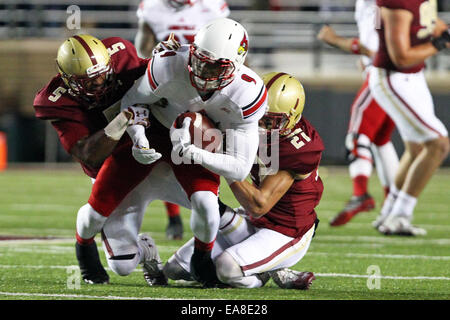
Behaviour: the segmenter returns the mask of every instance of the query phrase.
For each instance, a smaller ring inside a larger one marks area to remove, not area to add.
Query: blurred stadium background
[[[7,154],[8,165],[42,162],[51,163],[72,161],[59,144],[56,134],[49,125],[35,118],[32,104],[36,92],[56,74],[54,59],[60,42],[73,34],[88,33],[100,38],[118,35],[133,42],[137,26],[136,9],[140,0],[55,0],[51,1],[37,0],[0,0],[0,113],[0,145],[8,145]],[[316,35],[323,24],[328,23],[342,36],[357,36],[357,30],[353,15],[355,0],[227,0],[231,10],[231,18],[241,22],[247,29],[250,35],[249,65],[257,72],[280,71],[291,73],[304,83],[307,94],[306,117],[312,121],[321,134],[326,146],[322,164],[346,164],[344,140],[348,122],[350,105],[362,81],[362,77],[357,65],[358,56],[343,53],[316,40]],[[426,75],[434,98],[437,116],[448,126],[450,122],[450,49],[428,60]],[[450,25],[450,0],[439,0],[439,16]],[[74,12],[80,8],[80,28],[70,29]],[[399,136],[395,132],[394,143],[400,155],[403,150]],[[443,165],[450,166],[450,161],[448,157]]]

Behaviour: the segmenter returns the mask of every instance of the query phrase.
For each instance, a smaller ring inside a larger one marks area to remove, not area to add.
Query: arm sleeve
[[[246,124],[241,124],[232,130],[227,130],[226,145],[226,153],[212,153],[196,147],[194,158],[197,163],[200,162],[202,166],[213,172],[230,180],[236,180],[241,181],[245,179],[249,173],[255,159],[259,143],[258,126],[256,122]]]

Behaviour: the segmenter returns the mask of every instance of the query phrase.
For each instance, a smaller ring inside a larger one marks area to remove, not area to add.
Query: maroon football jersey
[[[37,93],[34,102],[35,114],[37,118],[45,120],[53,120],[52,124],[58,133],[59,138],[65,150],[69,153],[74,144],[81,139],[92,134],[105,127],[120,111],[120,100],[131,87],[137,79],[144,74],[148,63],[148,59],[142,59],[137,56],[136,50],[132,43],[124,39],[117,37],[113,37],[102,40],[109,52],[111,57],[111,64],[115,74],[116,82],[116,86],[113,91],[104,102],[97,106],[93,107],[88,102],[72,96],[58,73],[46,86]],[[95,178],[98,172],[99,168],[92,168],[81,162],[84,172],[91,177]],[[130,143],[129,135],[125,135],[119,143]]]
[[[416,46],[430,41],[432,32],[434,29],[437,15],[436,0],[377,0],[378,7],[384,7],[388,9],[403,9],[411,12],[413,16],[410,29],[410,40],[411,46]],[[381,18],[381,25],[378,29],[379,39],[379,48],[374,60],[374,66],[381,68],[407,73],[414,73],[422,70],[425,66],[424,62],[408,68],[399,68],[394,64],[389,56],[385,39],[385,33],[383,20]]]
[[[296,126],[296,134],[287,139],[280,141],[279,148],[279,170],[286,170],[301,175],[311,173],[309,177],[303,180],[295,180],[293,184],[283,196],[268,213],[257,219],[251,218],[254,225],[265,228],[271,229],[294,238],[299,237],[306,233],[314,224],[317,217],[315,209],[321,198],[323,190],[323,184],[318,174],[318,168],[324,147],[321,137],[312,125],[303,117]],[[251,176],[254,184],[259,187],[260,181],[260,165],[255,164],[251,171]]]

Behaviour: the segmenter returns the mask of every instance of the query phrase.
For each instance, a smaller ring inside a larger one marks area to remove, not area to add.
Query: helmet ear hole
[[[287,120],[279,134],[288,134],[296,125],[301,118],[301,115],[303,111],[305,99],[305,93],[302,84],[292,76],[288,74],[280,72],[274,72],[263,75],[262,77],[268,92],[268,113],[275,114],[282,114],[286,116]]]

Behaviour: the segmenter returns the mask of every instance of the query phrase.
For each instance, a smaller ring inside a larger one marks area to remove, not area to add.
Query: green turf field
[[[330,228],[328,222],[335,213],[341,209],[352,191],[346,168],[324,168],[320,171],[326,189],[317,211],[321,222],[307,254],[294,268],[314,272],[317,278],[309,291],[281,290],[271,280],[261,289],[203,289],[192,284],[171,282],[168,287],[149,287],[144,280],[140,269],[126,277],[117,276],[110,271],[111,284],[98,286],[83,284],[78,288],[71,280],[77,263],[74,251],[74,234],[77,209],[86,202],[91,188],[90,180],[78,170],[12,169],[0,173],[0,236],[30,236],[35,237],[52,236],[54,240],[30,240],[0,241],[0,299],[209,299],[262,299],[283,300],[300,299],[450,299],[450,170],[442,169],[432,180],[419,200],[415,213],[414,223],[428,230],[428,236],[417,238],[392,236],[388,237],[379,234],[370,226],[378,212],[362,213],[344,227]],[[164,232],[167,221],[162,202],[156,201],[149,208],[141,231],[149,233],[156,240],[162,259],[166,260],[184,241],[166,241]],[[370,181],[370,190],[377,200],[377,210],[382,198],[382,192],[375,174]],[[221,189],[221,197],[227,204],[237,205],[228,188]],[[183,208],[182,214],[188,239],[191,235],[189,228],[189,212]],[[380,270],[380,278],[373,278],[373,270]],[[101,258],[105,263],[105,256],[101,250]]]

